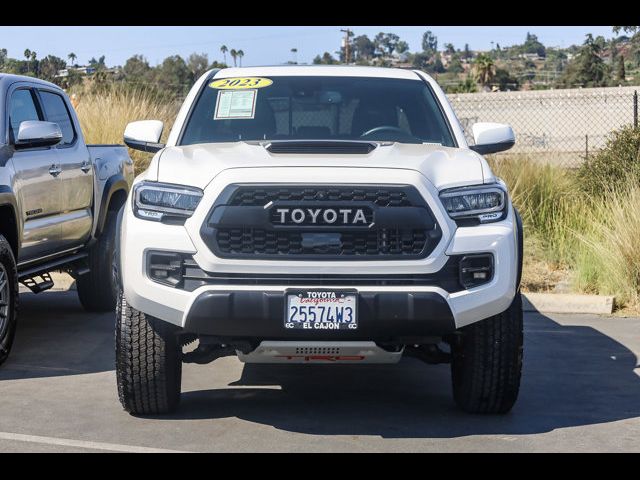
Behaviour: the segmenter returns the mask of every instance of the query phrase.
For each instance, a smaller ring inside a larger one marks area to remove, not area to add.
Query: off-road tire
[[[131,414],[161,414],[173,412],[179,404],[181,392],[182,360],[182,350],[178,335],[179,327],[147,315],[129,306],[121,292],[118,298],[116,310],[116,373],[119,399],[124,409]]]
[[[510,411],[517,399],[520,384],[523,354],[523,318],[521,293],[518,291],[510,307],[502,313],[462,328],[458,337],[452,344],[452,378],[454,398],[459,407],[470,413],[506,413]]]
[[[116,234],[117,213],[109,212],[103,230],[94,245],[89,249],[88,260],[89,272],[79,276],[76,280],[77,290],[79,299],[85,310],[93,312],[102,312],[113,311],[116,306],[118,291],[118,286],[113,270]]]
[[[0,283],[0,290],[3,289],[7,298],[5,300],[0,295],[0,309],[6,309],[6,317],[3,322],[0,318],[0,365],[6,360],[10,352],[14,339],[17,323],[18,299],[18,290],[19,292],[17,269],[14,255],[10,245],[4,236],[0,235],[0,262],[2,265]]]

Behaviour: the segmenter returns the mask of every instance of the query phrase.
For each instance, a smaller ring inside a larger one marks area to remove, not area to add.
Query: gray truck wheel
[[[16,262],[10,245],[4,237],[0,234],[0,365],[6,360],[12,347],[16,329],[18,300],[18,286]]]
[[[116,309],[116,368],[118,395],[123,408],[131,414],[158,414],[169,413],[175,410],[179,403],[181,392],[182,360],[182,351],[178,336],[179,328],[134,309],[128,305],[122,293],[120,292]]]
[[[452,343],[452,377],[454,398],[459,407],[470,413],[507,413],[514,405],[518,395],[521,375],[523,352],[523,319],[521,293],[518,291],[510,307],[504,312],[461,329],[459,338]]]
[[[78,296],[83,307],[88,311],[102,312],[113,311],[116,305],[118,288],[113,269],[113,263],[116,239],[116,230],[117,214],[109,212],[104,228],[97,241],[90,249],[88,254],[89,272],[78,277],[76,281]]]

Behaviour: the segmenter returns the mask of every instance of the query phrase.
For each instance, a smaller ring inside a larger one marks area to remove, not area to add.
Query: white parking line
[[[18,441],[25,442],[81,448],[118,452],[135,453],[188,453],[190,452],[165,449],[126,445],[87,441],[41,436],[28,435],[5,432],[0,432],[0,440]]]

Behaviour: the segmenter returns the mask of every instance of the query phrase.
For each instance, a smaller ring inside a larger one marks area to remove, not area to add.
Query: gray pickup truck
[[[54,286],[49,272],[65,271],[75,278],[80,302],[89,311],[106,311],[115,308],[117,290],[114,283],[113,266],[117,213],[126,200],[133,178],[133,164],[124,145],[86,145],[76,114],[64,91],[54,84],[29,77],[0,74],[0,224],[0,365],[8,357],[16,329],[17,316],[18,282],[37,294]]]

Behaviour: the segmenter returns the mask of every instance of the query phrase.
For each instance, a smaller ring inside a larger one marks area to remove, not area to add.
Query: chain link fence
[[[638,95],[635,87],[602,88],[506,92],[494,92],[448,95],[449,99],[461,123],[469,142],[473,144],[471,126],[477,122],[495,122],[511,124],[516,134],[516,144],[512,149],[496,155],[527,156],[537,161],[550,162],[565,167],[576,167],[595,151],[603,147],[609,134],[622,126],[633,124],[638,127]]]

